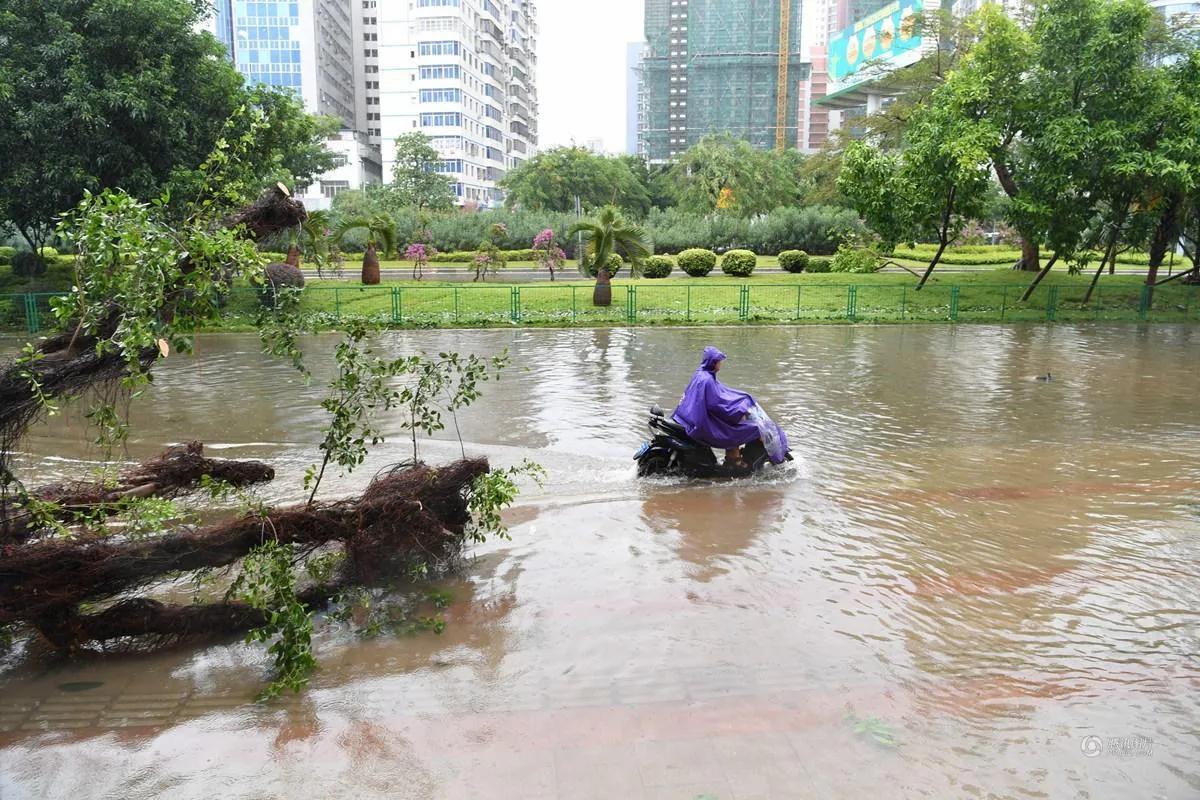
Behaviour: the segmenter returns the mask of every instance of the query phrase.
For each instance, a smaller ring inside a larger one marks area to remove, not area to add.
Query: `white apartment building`
[[[536,36],[536,4],[531,0],[355,0],[361,4],[366,97],[364,126],[381,146],[385,181],[390,176],[395,159],[395,139],[404,134],[419,130],[428,136],[443,159],[438,170],[451,177],[459,204],[470,207],[495,207],[503,202],[503,193],[496,185],[506,172],[535,154],[537,143]]]

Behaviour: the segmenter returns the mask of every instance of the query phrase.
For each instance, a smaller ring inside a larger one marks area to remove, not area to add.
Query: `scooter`
[[[644,443],[635,455],[638,476],[677,474],[699,478],[745,478],[757,472],[770,462],[766,448],[760,440],[755,440],[742,447],[742,460],[746,466],[727,466],[718,460],[712,448],[691,438],[680,424],[668,416],[661,407],[655,405],[650,408],[649,427],[655,435],[653,439]],[[785,460],[792,461],[792,456],[788,453]]]

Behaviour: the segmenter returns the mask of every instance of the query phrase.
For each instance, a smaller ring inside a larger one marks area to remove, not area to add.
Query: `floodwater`
[[[0,664],[0,798],[17,798],[736,798],[1197,798],[1200,782],[1200,327],[1063,326],[844,327],[393,332],[378,339],[386,352],[511,350],[514,365],[460,421],[465,449],[506,465],[531,456],[550,471],[544,489],[530,488],[508,515],[513,539],[478,547],[460,575],[439,585],[452,595],[445,632],[361,638],[348,625],[318,625],[319,669],[308,692],[263,706],[250,703],[269,667],[262,649],[233,641],[145,656],[58,663],[36,646],[19,647]],[[309,387],[258,353],[254,336],[202,337],[195,358],[171,357],[136,408],[132,458],[191,437],[226,455],[267,459],[279,468],[267,499],[296,500],[323,421],[315,402],[329,373],[334,337],[305,344],[318,379]],[[750,390],[791,435],[796,463],[751,481],[727,484],[635,479],[631,455],[646,436],[645,407],[675,401],[707,342],[730,353],[722,379]],[[79,426],[67,417],[37,429],[24,464],[48,478],[77,469]],[[379,466],[408,457],[410,447],[389,420],[390,439],[359,472],[329,484],[332,494],[357,491]],[[427,460],[451,459],[460,451],[452,430],[421,450]]]

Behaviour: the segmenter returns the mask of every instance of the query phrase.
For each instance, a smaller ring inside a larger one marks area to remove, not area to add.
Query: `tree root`
[[[261,618],[235,602],[180,609],[127,595],[177,574],[234,565],[266,540],[296,545],[310,552],[329,544],[340,544],[347,555],[336,581],[337,585],[369,585],[405,571],[415,562],[429,563],[449,558],[460,552],[470,518],[466,494],[474,480],[488,471],[487,460],[474,458],[436,469],[420,463],[378,475],[359,498],[330,503],[295,506],[247,514],[229,521],[142,540],[100,539],[50,539],[0,547],[0,624],[25,623],[42,633],[55,647],[71,653],[91,641],[133,636],[191,635],[253,628]],[[99,614],[81,614],[80,604],[105,601],[117,597],[126,598]]]

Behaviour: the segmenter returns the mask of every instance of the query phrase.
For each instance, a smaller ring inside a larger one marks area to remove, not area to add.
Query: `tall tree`
[[[626,158],[600,155],[581,147],[560,147],[543,151],[508,173],[501,184],[508,192],[507,203],[510,208],[516,207],[533,211],[574,212],[577,197],[584,209],[597,209],[611,204],[637,217],[645,216],[652,204],[650,194]]]
[[[415,208],[419,210],[443,210],[452,207],[454,196],[451,179],[435,170],[442,159],[423,132],[415,131],[398,137],[396,141],[396,159],[393,169],[391,191],[393,201],[400,207]]]
[[[185,173],[198,167],[221,136],[224,124],[239,107],[258,105],[264,112],[287,114],[287,120],[265,135],[253,166],[273,175],[288,165],[287,151],[301,135],[305,155],[294,178],[301,181],[325,165],[311,148],[319,144],[319,125],[300,115],[298,104],[269,93],[248,93],[217,40],[196,28],[205,4],[194,0],[24,0],[17,11],[8,3],[0,14],[0,205],[31,247],[40,247],[49,238],[55,216],[77,205],[84,192],[117,187],[140,196],[155,196],[177,176],[186,187],[195,183]]]
[[[741,216],[750,216],[793,204],[799,199],[799,188],[796,175],[798,160],[796,154],[780,154],[774,151],[757,150],[748,143],[729,134],[715,134],[706,137],[687,150],[671,170],[681,209],[697,213],[723,212]]]

